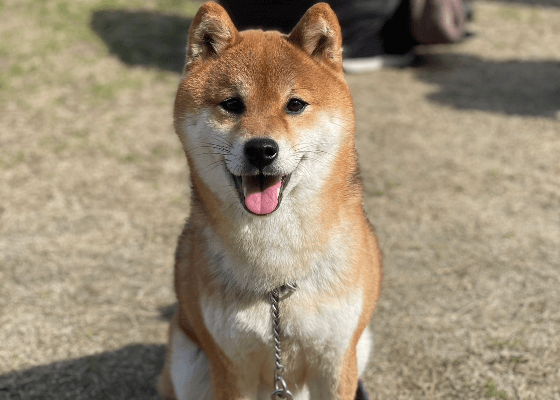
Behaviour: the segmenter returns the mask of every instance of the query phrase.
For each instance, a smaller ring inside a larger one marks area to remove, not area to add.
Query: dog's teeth
[[[247,190],[246,186],[243,186],[243,194],[245,198],[247,195]]]
[[[280,188],[278,188],[277,191],[277,199],[279,196],[280,192]]]

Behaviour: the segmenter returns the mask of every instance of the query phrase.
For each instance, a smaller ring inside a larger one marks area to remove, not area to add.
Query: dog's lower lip
[[[245,210],[250,213],[254,215],[261,216],[265,216],[270,214],[276,211],[280,206],[283,196],[283,192],[285,188],[289,181],[291,174],[278,176],[281,182],[281,183],[278,195],[278,203],[276,207],[272,212],[265,214],[257,214],[248,209],[246,202],[246,193],[244,193],[244,188],[242,182],[244,176],[240,176],[231,174],[236,188],[239,196],[240,201]],[[262,173],[257,175],[245,176],[245,178],[254,178],[259,177],[262,179],[269,179],[271,176],[264,176]]]

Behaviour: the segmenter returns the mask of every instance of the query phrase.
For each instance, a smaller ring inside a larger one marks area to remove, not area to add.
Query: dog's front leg
[[[221,356],[209,356],[211,374],[214,393],[216,400],[257,400],[259,370],[257,365],[245,364],[243,366],[233,363],[222,353]]]
[[[309,387],[311,400],[321,399],[330,400],[354,400],[359,376],[358,375],[357,358],[355,349],[348,350],[344,358],[333,363],[333,360],[325,360],[325,364],[321,370],[315,377],[310,380]]]
[[[229,362],[225,357],[209,357],[210,361],[212,381],[216,400],[245,400],[240,391],[237,379]]]
[[[164,367],[158,381],[158,390],[161,398],[165,400],[256,400],[254,395],[250,396],[244,395],[240,389],[247,389],[245,385],[240,384],[239,376],[240,370],[235,368],[213,341],[206,341],[208,349],[204,351],[188,337],[184,330],[180,328],[178,313],[171,319],[169,338],[169,343]],[[256,383],[254,390],[243,390],[250,393],[256,392]]]

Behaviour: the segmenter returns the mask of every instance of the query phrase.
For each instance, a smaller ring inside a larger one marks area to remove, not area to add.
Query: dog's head
[[[253,30],[238,32],[224,9],[216,3],[206,3],[199,10],[192,23],[189,33],[186,65],[177,93],[174,111],[175,128],[188,158],[194,190],[205,205],[229,214],[240,214],[255,218],[281,213],[285,207],[305,212],[321,206],[317,204],[319,198],[325,199],[324,191],[350,191],[350,178],[356,171],[353,104],[342,70],[341,32],[336,16],[326,3],[316,4],[307,12],[288,36],[274,31]]]

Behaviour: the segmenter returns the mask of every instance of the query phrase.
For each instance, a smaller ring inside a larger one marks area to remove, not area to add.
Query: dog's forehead
[[[240,40],[221,55],[217,61],[215,72],[212,78],[217,87],[227,87],[237,90],[239,94],[248,96],[260,93],[265,93],[269,96],[275,93],[281,94],[294,89],[304,90],[312,85],[314,80],[319,80],[320,72],[316,70],[312,73],[314,62],[302,51],[287,41],[285,35],[275,31],[248,30],[240,33]]]
[[[226,62],[230,65],[238,65],[252,70],[261,69],[288,70],[290,65],[301,61],[302,53],[286,40],[286,36],[276,31],[248,30],[239,33],[239,38],[234,45],[225,51],[222,58]]]

